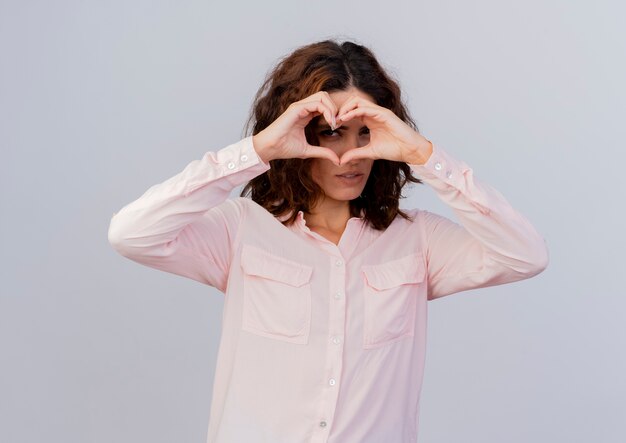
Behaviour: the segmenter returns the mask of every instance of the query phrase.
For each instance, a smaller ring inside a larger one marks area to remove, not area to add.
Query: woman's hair
[[[389,109],[416,131],[417,127],[402,102],[399,86],[383,69],[370,49],[350,41],[338,43],[331,39],[304,45],[282,59],[278,65],[270,71],[255,96],[245,132],[248,133],[250,124],[254,124],[252,135],[258,134],[280,116],[291,104],[322,90],[329,92],[344,90],[354,87],[371,96],[378,105]],[[277,217],[291,210],[291,216],[284,220],[283,224],[291,225],[295,220],[300,209],[308,213],[318,198],[323,197],[323,189],[313,181],[310,170],[312,158],[270,159],[271,168],[248,182],[242,190],[240,196],[251,194],[251,199]],[[361,195],[349,202],[351,216],[360,216],[362,209],[364,221],[377,230],[385,230],[398,215],[412,221],[409,215],[399,209],[399,199],[404,197],[401,193],[403,186],[409,181],[422,184],[422,180],[413,176],[408,163],[378,159],[373,162],[369,177]],[[310,121],[305,130],[307,141],[314,146],[320,143],[312,127],[322,115],[318,115]]]

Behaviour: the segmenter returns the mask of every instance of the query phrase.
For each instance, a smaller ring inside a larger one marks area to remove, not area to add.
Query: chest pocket
[[[248,244],[243,244],[242,248],[241,263],[243,274],[243,296],[242,329],[262,336],[297,344],[304,344],[308,342],[311,324],[311,284],[312,266],[293,261]]]
[[[367,349],[379,347],[414,335],[418,292],[419,286],[424,283],[426,272],[424,261],[420,252],[380,264],[372,265],[363,265],[361,269],[365,277],[363,293],[364,319],[363,348]]]

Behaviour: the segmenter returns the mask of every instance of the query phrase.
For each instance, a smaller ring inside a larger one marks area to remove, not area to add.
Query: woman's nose
[[[369,143],[369,137],[364,137],[357,135],[352,135],[344,137],[344,142],[342,145],[340,155],[352,149],[362,147]]]

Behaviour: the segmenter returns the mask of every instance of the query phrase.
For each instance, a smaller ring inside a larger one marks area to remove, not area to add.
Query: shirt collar
[[[301,228],[302,226],[302,228],[306,226],[306,220],[304,217],[304,212],[301,210],[299,210],[297,216],[296,221]],[[361,209],[360,213],[361,217],[353,216],[348,219],[348,223],[349,223],[353,220],[361,220],[364,211]]]
[[[296,217],[296,223],[300,226],[304,226],[306,225],[306,221],[304,217],[304,212],[301,210],[299,210]],[[285,214],[280,216],[277,216],[277,219],[282,222],[286,220],[293,214],[293,209]],[[362,208],[360,212],[360,217],[355,216],[350,218],[348,221],[349,222],[354,219],[355,220],[359,220],[364,214],[364,212]]]

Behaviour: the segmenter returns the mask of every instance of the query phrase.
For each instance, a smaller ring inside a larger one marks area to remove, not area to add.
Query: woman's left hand
[[[344,102],[338,112],[337,124],[341,126],[341,121],[345,122],[355,117],[361,117],[364,124],[368,127],[370,134],[370,142],[364,146],[346,151],[340,159],[342,165],[352,160],[361,158],[382,159],[404,162],[411,164],[424,164],[432,152],[432,143],[416,131],[410,127],[389,109],[380,106],[359,96],[353,96]]]

